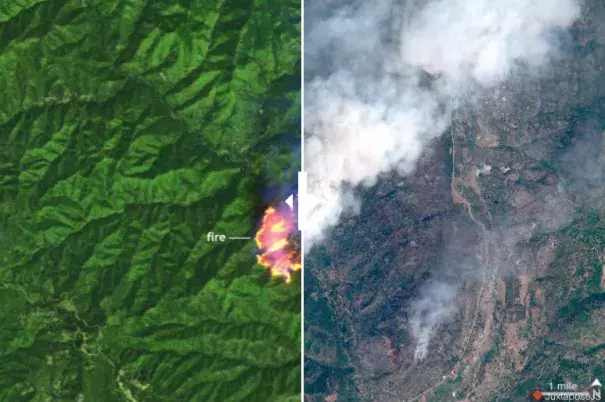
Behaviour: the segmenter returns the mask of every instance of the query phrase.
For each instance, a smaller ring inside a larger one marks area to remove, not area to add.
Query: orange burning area
[[[289,250],[289,235],[296,230],[293,210],[288,209],[280,210],[270,206],[265,212],[261,226],[255,237],[256,245],[262,253],[256,257],[259,264],[269,269],[272,275],[276,277],[279,276],[283,277],[288,284],[292,281],[291,272],[296,271],[301,269],[300,253],[295,250]]]

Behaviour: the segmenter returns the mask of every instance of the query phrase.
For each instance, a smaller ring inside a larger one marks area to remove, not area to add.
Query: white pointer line
[[[249,240],[253,238],[251,237],[228,237],[228,239],[233,240]]]

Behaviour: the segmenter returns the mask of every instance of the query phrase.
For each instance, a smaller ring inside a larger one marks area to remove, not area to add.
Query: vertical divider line
[[[305,382],[304,369],[304,354],[305,344],[304,331],[305,291],[305,237],[302,229],[304,229],[304,224],[300,229],[301,241],[300,240],[301,252],[301,353],[301,402],[304,402],[304,386]],[[301,172],[305,172],[305,140],[304,117],[304,70],[304,30],[305,24],[304,17],[305,11],[304,4],[304,0],[301,0],[301,74],[301,139],[301,162]],[[298,192],[298,202],[297,207],[299,223],[301,219],[305,220],[304,198],[306,193],[306,177],[303,184],[300,180],[300,176],[306,176],[304,173],[299,175]],[[303,208],[299,207],[303,204]],[[305,186],[302,188],[301,184]],[[301,189],[303,190],[301,195]]]

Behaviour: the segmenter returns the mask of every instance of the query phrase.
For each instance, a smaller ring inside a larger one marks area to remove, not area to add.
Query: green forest
[[[299,169],[289,138],[300,138],[300,2],[293,0],[166,0],[0,0],[0,305],[0,401],[104,402],[123,401],[298,401],[300,397],[300,274],[288,286],[255,263],[254,241],[207,242],[207,231],[235,236],[253,236],[266,203],[263,189],[287,184]]]

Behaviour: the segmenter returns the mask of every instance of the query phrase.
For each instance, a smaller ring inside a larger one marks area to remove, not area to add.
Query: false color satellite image
[[[304,92],[305,169],[308,173],[308,206],[305,236],[305,397],[307,402],[371,401],[386,402],[600,400],[605,373],[605,5],[602,0],[382,0],[373,1],[311,0],[305,1]]]
[[[269,211],[282,210],[300,167],[300,43],[301,5],[297,0],[211,1],[185,0],[154,1],[134,0],[1,0],[0,13],[0,402],[40,401],[69,402],[168,401],[172,402],[299,401],[301,392],[300,260],[294,235],[283,236],[283,231],[294,228],[288,209],[277,218],[278,227],[267,226]]]

